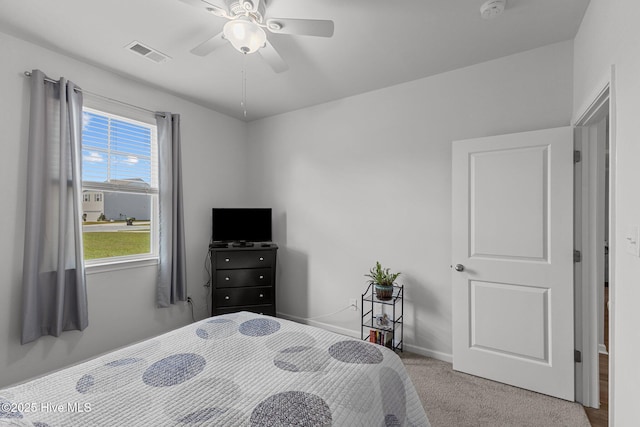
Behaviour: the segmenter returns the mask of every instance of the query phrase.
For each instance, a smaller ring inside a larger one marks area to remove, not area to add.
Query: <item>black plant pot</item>
[[[375,290],[377,299],[384,301],[392,299],[393,293],[393,285],[389,286],[379,285],[380,284],[375,284]]]

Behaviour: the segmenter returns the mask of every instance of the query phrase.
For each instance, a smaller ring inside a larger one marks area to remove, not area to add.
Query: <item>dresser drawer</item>
[[[254,269],[238,269],[218,270],[215,272],[216,282],[216,288],[222,288],[256,286],[271,286],[272,282],[272,272],[271,268],[258,268]]]
[[[247,311],[265,315],[276,316],[275,306],[272,304],[267,305],[240,306],[234,307],[223,307],[214,309],[214,315],[218,315],[238,312],[241,311]]]
[[[273,287],[239,287],[237,288],[216,289],[214,293],[213,299],[215,307],[226,307],[250,305],[269,304],[273,303]]]
[[[272,266],[274,262],[275,252],[270,250],[260,251],[262,250],[256,250],[254,251],[221,251],[215,253],[215,261],[217,269],[250,268],[268,267]]]

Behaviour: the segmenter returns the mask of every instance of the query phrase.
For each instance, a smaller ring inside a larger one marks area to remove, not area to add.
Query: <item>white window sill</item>
[[[143,258],[119,260],[105,260],[89,261],[85,262],[85,272],[87,275],[96,274],[118,270],[151,266],[157,266],[160,260],[156,257],[150,257],[148,258]]]

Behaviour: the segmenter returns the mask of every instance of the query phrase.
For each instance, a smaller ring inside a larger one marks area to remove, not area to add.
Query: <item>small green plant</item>
[[[368,274],[364,276],[369,278],[369,284],[375,284],[381,286],[392,286],[397,278],[401,273],[391,273],[389,268],[383,268],[377,260],[376,266],[371,268]]]

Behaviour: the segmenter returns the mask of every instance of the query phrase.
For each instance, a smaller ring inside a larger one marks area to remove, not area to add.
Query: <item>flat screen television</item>
[[[212,240],[216,242],[271,242],[272,238],[272,208],[212,208]]]

